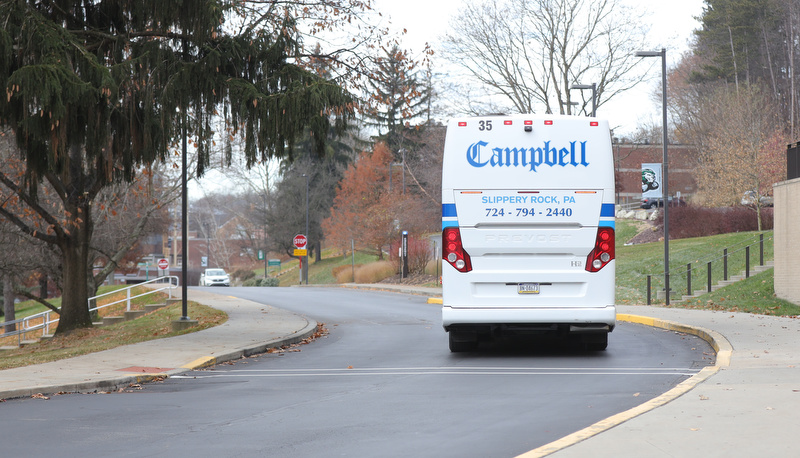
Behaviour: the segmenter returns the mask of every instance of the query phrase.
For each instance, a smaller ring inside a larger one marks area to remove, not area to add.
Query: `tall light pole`
[[[308,245],[310,245],[309,226],[309,181],[310,177],[306,173],[301,175],[306,178],[306,215],[305,234],[308,240],[306,248],[306,253],[308,253]],[[306,254],[305,259],[305,266],[304,277],[306,285],[308,285],[308,277],[309,261],[308,254]]]
[[[592,83],[591,85],[583,84],[573,84],[569,89],[575,89],[579,90],[590,89],[592,90],[592,112],[591,116],[596,118],[596,83]]]
[[[640,51],[636,53],[636,57],[661,57],[662,61],[662,113],[663,117],[662,121],[663,147],[662,170],[662,199],[664,211],[664,246],[665,290],[665,303],[668,307],[670,303],[669,262],[669,236],[668,227],[669,203],[668,199],[669,195],[668,190],[668,145],[667,122],[667,84],[666,61],[666,49],[662,47],[661,51]]]
[[[181,290],[182,297],[181,316],[178,321],[188,322],[191,321],[188,315],[188,263],[189,259],[188,252],[188,213],[187,160],[187,136],[188,136],[186,107],[182,105],[182,148],[181,189],[181,206],[182,210],[181,233],[182,266],[181,270],[182,279]],[[186,45],[185,40],[183,46],[184,56],[187,54]]]

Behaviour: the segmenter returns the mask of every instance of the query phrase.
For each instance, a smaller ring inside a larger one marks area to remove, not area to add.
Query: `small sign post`
[[[281,269],[281,263],[280,259],[269,259],[268,262],[268,266],[271,268],[276,266],[279,273]]]
[[[408,231],[402,231],[401,255],[402,259],[401,278],[404,279],[409,276],[408,257]]]
[[[157,261],[157,265],[159,270],[159,276],[163,276],[167,275],[167,272],[166,272],[169,268],[169,263],[168,259],[164,258],[162,258]]]
[[[294,256],[300,257],[300,270],[299,274],[300,282],[302,285],[303,275],[303,258],[306,258],[306,264],[305,268],[308,269],[307,262],[307,252],[306,247],[308,241],[306,235],[302,234],[298,234],[294,236],[293,241],[294,247],[295,245]]]

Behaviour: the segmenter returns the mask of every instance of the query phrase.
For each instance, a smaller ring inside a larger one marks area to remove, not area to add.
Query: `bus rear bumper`
[[[542,308],[463,307],[443,306],[442,310],[443,328],[448,331],[452,328],[490,328],[504,327],[547,331],[567,328],[569,333],[590,332],[610,332],[614,329],[616,322],[616,310],[614,305],[597,307]]]

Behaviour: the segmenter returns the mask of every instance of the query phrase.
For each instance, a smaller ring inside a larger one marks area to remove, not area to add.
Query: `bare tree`
[[[752,196],[752,206],[758,213],[758,227],[761,231],[760,208],[762,204],[762,197],[771,192],[772,185],[785,176],[783,157],[787,140],[785,126],[779,120],[777,105],[768,92],[756,87],[740,82],[739,88],[721,88],[705,99],[704,113],[709,117],[704,121],[708,134],[706,147],[701,154],[697,175],[699,186],[699,196],[702,201],[711,205],[734,205],[740,203],[745,192]]]
[[[460,13],[451,24],[452,32],[445,37],[444,57],[468,74],[469,80],[479,83],[479,99],[471,102],[470,111],[486,111],[486,107],[499,98],[501,106],[488,109],[528,113],[539,112],[573,114],[573,94],[581,98],[578,111],[591,112],[591,93],[580,95],[571,93],[570,88],[573,84],[596,84],[596,101],[598,107],[642,80],[642,74],[631,70],[641,60],[635,57],[635,51],[646,47],[642,16],[615,0],[505,0],[498,2],[490,1],[464,5]],[[462,94],[476,91],[461,90]]]

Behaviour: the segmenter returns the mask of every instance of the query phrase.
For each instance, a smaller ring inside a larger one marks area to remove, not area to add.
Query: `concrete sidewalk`
[[[771,317],[739,313],[706,311],[644,306],[618,306],[619,321],[631,321],[699,335],[710,342],[718,351],[716,366],[706,369],[662,396],[523,455],[529,457],[551,455],[557,457],[614,456],[618,457],[751,456],[789,457],[798,455],[800,448],[794,441],[795,429],[800,422],[800,319]],[[61,392],[110,390],[159,377],[173,375],[304,339],[315,331],[316,323],[294,314],[269,306],[217,294],[191,290],[188,298],[229,313],[226,324],[203,331],[166,339],[160,339],[42,365],[0,371],[0,399]],[[440,295],[440,289],[398,285],[346,285],[355,288],[364,288],[432,296]],[[613,333],[609,350],[613,352]]]
[[[295,314],[270,306],[218,294],[189,289],[189,299],[228,313],[228,320],[222,325],[198,332],[135,344],[54,362],[19,368],[0,370],[0,399],[23,397],[43,393],[109,391],[162,377],[175,375],[195,369],[265,351],[269,348],[294,343],[306,338],[315,332],[317,323]]]
[[[557,458],[598,456],[633,457],[779,457],[799,456],[800,448],[794,437],[800,420],[800,319],[736,313],[642,306],[618,306],[620,318],[628,321],[647,322],[637,317],[653,317],[659,326],[674,324],[709,333],[712,344],[720,348],[716,368],[700,373],[680,387],[651,402],[601,422],[591,427],[524,455],[528,457],[552,455]]]

